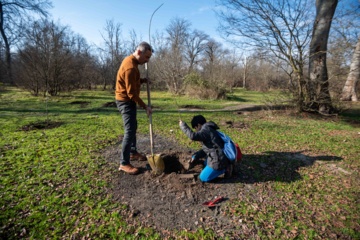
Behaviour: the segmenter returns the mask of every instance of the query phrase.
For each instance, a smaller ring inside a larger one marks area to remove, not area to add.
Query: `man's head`
[[[150,59],[152,55],[153,50],[151,46],[151,45],[146,42],[141,42],[137,47],[134,53],[133,54],[138,61],[140,65],[141,65],[148,62]]]
[[[197,115],[192,118],[191,123],[192,128],[193,128],[198,131],[200,130],[202,125],[206,123],[206,120],[204,116],[200,115]]]

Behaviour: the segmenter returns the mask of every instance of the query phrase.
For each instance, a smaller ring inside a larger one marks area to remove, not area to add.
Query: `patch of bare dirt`
[[[132,161],[132,164],[142,170],[140,174],[134,176],[119,172],[113,183],[113,194],[115,200],[128,206],[121,214],[128,217],[127,220],[130,224],[141,222],[141,226],[148,226],[165,232],[168,230],[194,230],[199,227],[208,228],[225,233],[228,231],[233,231],[236,227],[236,223],[226,215],[226,205],[229,200],[237,197],[239,185],[234,183],[239,181],[239,176],[235,175],[230,179],[225,179],[222,175],[211,183],[203,183],[197,178],[202,168],[201,163],[196,165],[188,170],[188,161],[195,150],[178,146],[174,141],[155,135],[154,138],[154,153],[157,154],[161,153],[165,164],[165,170],[162,175],[156,176],[147,168],[148,161]],[[108,161],[119,163],[120,151],[120,143],[109,148],[103,154]],[[139,151],[147,154],[151,153],[149,136],[137,135],[137,146]],[[213,200],[221,195],[224,199],[213,207],[209,207],[202,205],[205,201]]]
[[[74,101],[69,103],[72,105],[80,105],[81,108],[83,108],[90,104],[90,102],[86,101]]]
[[[37,122],[31,123],[27,125],[22,126],[21,129],[23,131],[41,130],[50,129],[56,128],[62,125],[63,124],[62,122],[48,121],[39,121],[41,122]]]
[[[116,108],[117,106],[116,107],[116,102],[114,101],[110,102],[108,102],[102,105],[104,106],[101,106],[106,108],[109,107]]]
[[[299,168],[313,165],[315,161],[334,163],[343,159],[339,157],[327,155],[314,155],[311,151],[287,152],[270,151],[259,154],[245,154],[243,160],[236,167],[236,174],[230,179],[226,179],[222,175],[210,183],[203,183],[198,180],[198,176],[202,168],[201,163],[188,170],[188,161],[195,150],[180,146],[172,139],[154,135],[154,154],[162,154],[165,165],[165,170],[163,174],[156,176],[149,170],[147,161],[132,161],[133,164],[141,169],[141,173],[133,176],[118,171],[113,179],[111,193],[114,200],[127,206],[118,211],[130,225],[140,225],[144,227],[152,227],[162,233],[164,239],[175,236],[177,230],[195,231],[200,228],[214,230],[217,239],[222,239],[226,236],[230,239],[244,239],[242,233],[250,238],[257,234],[257,227],[249,228],[241,222],[244,217],[253,222],[252,215],[240,217],[234,214],[234,203],[243,202],[248,205],[254,202],[263,202],[263,197],[270,199],[275,195],[264,183],[271,181],[291,182],[303,179],[299,172]],[[118,167],[122,137],[120,135],[118,144],[116,144],[104,150],[103,155],[114,167]],[[144,153],[151,154],[149,135],[137,135],[138,150]],[[204,202],[218,198],[223,196],[223,200],[212,207],[204,206]],[[239,124],[234,122],[223,122],[224,126],[232,127]],[[349,174],[341,169],[331,167],[339,174]],[[250,126],[239,125],[238,128],[246,128]],[[267,203],[273,206],[278,203]],[[288,211],[285,207],[282,211]]]

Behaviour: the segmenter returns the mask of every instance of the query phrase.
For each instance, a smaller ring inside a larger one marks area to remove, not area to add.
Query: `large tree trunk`
[[[305,110],[309,111],[317,111],[324,114],[328,114],[332,112],[333,108],[330,95],[326,60],[328,39],[332,20],[338,1],[339,0],[316,0],[316,17],[313,29],[313,33],[310,45],[309,70],[309,78],[307,86],[307,90],[305,100]]]
[[[12,74],[11,67],[11,60],[10,45],[7,37],[5,33],[4,24],[4,16],[3,5],[1,1],[0,4],[0,30],[1,36],[4,42],[5,46],[5,53],[6,71],[6,75],[5,80],[6,78],[8,79],[4,81],[7,82],[11,84],[13,84]]]
[[[350,67],[350,71],[346,81],[343,89],[342,92],[341,100],[344,101],[358,101],[358,99],[356,93],[356,86],[359,80],[360,76],[360,39],[359,37],[352,59]]]

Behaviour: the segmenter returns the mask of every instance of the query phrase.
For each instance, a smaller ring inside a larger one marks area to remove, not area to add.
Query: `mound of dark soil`
[[[116,109],[117,105],[116,107],[116,102],[114,101],[110,102],[108,102],[102,105],[104,106],[101,107],[115,107]]]
[[[83,108],[90,104],[90,102],[86,101],[74,101],[69,103],[72,105],[80,105],[81,108]]]
[[[62,125],[63,124],[62,122],[46,121],[39,121],[41,122],[37,122],[31,123],[27,125],[22,126],[21,129],[23,131],[41,130],[50,129],[56,128]]]
[[[132,164],[142,170],[140,174],[134,176],[119,172],[113,184],[113,193],[115,200],[128,206],[121,214],[127,217],[129,224],[140,222],[142,226],[147,226],[162,230],[164,234],[168,230],[193,230],[200,227],[212,229],[222,235],[236,228],[236,223],[226,215],[226,206],[228,201],[237,197],[239,185],[234,183],[239,181],[237,174],[230,179],[225,179],[222,175],[211,183],[203,183],[197,178],[202,168],[199,164],[188,170],[188,161],[195,151],[192,149],[179,147],[177,143],[171,140],[156,135],[154,138],[154,153],[161,153],[163,157],[165,165],[165,170],[162,175],[156,176],[147,168],[147,162],[133,161]],[[104,151],[104,155],[108,161],[118,162],[120,155],[120,142],[119,145],[113,146]],[[149,136],[145,136],[137,135],[138,151],[148,154],[150,153],[150,143]],[[205,201],[213,200],[221,195],[225,200],[221,202],[214,207],[209,207],[202,205]]]

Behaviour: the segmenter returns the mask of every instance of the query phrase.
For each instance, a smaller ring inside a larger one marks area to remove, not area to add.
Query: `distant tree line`
[[[320,112],[325,114],[333,112],[333,99],[357,101],[360,59],[359,34],[359,4],[353,1],[321,0],[314,1],[306,0],[287,1],[283,0],[219,0],[218,4],[224,7],[218,13],[220,24],[220,30],[231,47],[227,47],[204,32],[193,28],[188,20],[180,18],[173,18],[164,31],[152,33],[150,42],[156,50],[149,64],[149,71],[152,82],[152,88],[167,90],[175,94],[187,94],[191,97],[221,99],[236,86],[251,90],[262,91],[281,89],[292,93],[299,110]],[[104,42],[99,46],[90,46],[82,36],[73,32],[70,28],[52,20],[46,12],[51,5],[51,0],[0,0],[0,79],[2,83],[13,84],[26,89],[35,95],[55,95],[77,89],[114,89],[116,72],[124,57],[132,53],[139,42],[145,40],[139,38],[134,30],[127,34],[122,33],[122,24],[110,19],[106,21],[101,33]],[[31,13],[37,13],[41,17],[37,19],[30,18]]]

